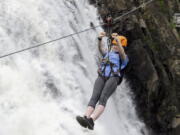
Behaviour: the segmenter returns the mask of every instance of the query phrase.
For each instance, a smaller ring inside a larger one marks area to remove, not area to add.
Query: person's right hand
[[[107,35],[106,34],[105,32],[101,32],[98,37],[101,38]]]
[[[117,33],[112,33],[111,36],[112,38],[116,39],[118,35]]]

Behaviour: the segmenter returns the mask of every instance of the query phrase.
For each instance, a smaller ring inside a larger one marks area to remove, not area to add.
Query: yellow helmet
[[[123,47],[126,47],[127,45],[127,38],[124,36],[118,36],[120,35],[117,36],[119,40],[120,40]],[[112,42],[112,44],[117,45],[117,41],[114,39]]]

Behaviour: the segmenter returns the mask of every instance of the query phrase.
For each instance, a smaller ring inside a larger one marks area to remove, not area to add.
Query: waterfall
[[[102,28],[98,28],[55,42],[49,44],[44,46],[7,57],[0,60],[0,135],[88,135],[146,135],[145,125],[138,119],[132,98],[133,96],[128,84],[125,80],[109,100],[105,111],[101,117],[95,123],[95,130],[82,129],[75,119],[75,115],[83,115],[85,111],[92,92],[94,82],[97,76],[97,68],[98,52],[96,39],[98,32],[102,31]],[[90,27],[90,22],[95,25],[99,25],[97,9],[88,3],[87,0],[0,0],[0,54],[1,56],[12,52],[18,50],[61,37]]]

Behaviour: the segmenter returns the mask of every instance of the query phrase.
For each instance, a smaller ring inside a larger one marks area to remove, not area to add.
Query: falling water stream
[[[7,57],[0,60],[0,135],[147,135],[144,123],[139,120],[136,113],[135,106],[132,99],[133,95],[125,79],[122,84],[116,91],[109,100],[105,111],[101,117],[95,123],[95,129],[92,131],[82,128],[75,120],[75,115],[83,115],[92,92],[94,82],[97,76],[98,51],[96,39],[98,32],[102,31],[102,28],[98,28],[55,42],[49,44],[44,46]],[[0,0],[0,56],[8,53],[44,42],[85,29],[90,27],[91,22],[95,25],[99,25],[97,9],[89,4],[87,0]]]

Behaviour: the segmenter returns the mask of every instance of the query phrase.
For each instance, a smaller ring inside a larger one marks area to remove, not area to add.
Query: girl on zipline
[[[123,47],[127,47],[127,40],[124,36],[120,36],[116,33],[111,34],[112,42],[110,42],[109,48],[108,50],[104,48],[103,49],[102,38],[107,35],[106,34],[105,32],[101,32],[98,38],[98,47],[101,54],[103,58],[100,66],[98,72],[98,77],[95,82],[93,92],[89,102],[88,105],[87,109],[83,117],[79,116],[76,117],[76,119],[82,127],[88,128],[87,127],[92,130],[94,129],[94,121],[97,120],[104,110],[108,99],[116,89],[118,85],[122,82],[123,76],[123,69],[126,67],[129,60],[125,52]],[[96,107],[96,105],[99,100],[99,103]]]

